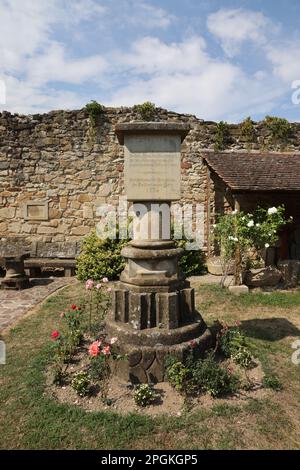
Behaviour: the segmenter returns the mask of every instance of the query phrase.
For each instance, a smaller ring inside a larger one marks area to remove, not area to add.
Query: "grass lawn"
[[[8,354],[6,366],[0,366],[0,449],[197,449],[300,449],[300,365],[296,366],[291,361],[293,339],[300,339],[300,291],[289,293],[255,294],[236,297],[216,286],[199,286],[195,284],[197,295],[197,306],[209,325],[216,319],[232,324],[237,320],[242,321],[242,328],[248,337],[254,355],[260,359],[266,372],[277,374],[283,386],[283,391],[270,393],[268,399],[252,399],[245,401],[242,405],[215,399],[214,405],[196,412],[188,411],[177,417],[164,416],[153,418],[137,414],[119,416],[112,411],[87,413],[75,406],[58,404],[44,393],[44,371],[48,358],[50,332],[57,326],[58,314],[65,306],[78,301],[83,291],[77,286],[68,287],[49,298],[32,314],[24,318],[5,336]]]

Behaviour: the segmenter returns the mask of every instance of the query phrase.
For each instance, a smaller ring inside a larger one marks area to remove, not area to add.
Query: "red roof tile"
[[[203,153],[202,156],[208,165],[233,191],[300,191],[300,154],[260,153],[225,153],[211,153]]]

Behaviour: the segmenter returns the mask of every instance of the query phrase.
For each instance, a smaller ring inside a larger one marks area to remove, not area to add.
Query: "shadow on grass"
[[[269,341],[277,341],[289,336],[300,337],[300,331],[295,325],[285,318],[281,317],[277,318],[273,318],[257,319],[245,320],[241,321],[241,328],[247,336],[258,339]]]

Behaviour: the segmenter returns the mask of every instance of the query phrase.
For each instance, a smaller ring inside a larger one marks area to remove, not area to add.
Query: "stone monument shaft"
[[[114,299],[112,313],[107,323],[108,334],[119,337],[122,351],[129,358],[118,366],[116,373],[133,382],[155,382],[164,380],[165,368],[164,364],[167,354],[174,354],[181,360],[184,354],[189,352],[192,340],[198,339],[198,344],[210,342],[210,333],[200,315],[195,311],[194,292],[179,266],[179,259],[183,252],[170,237],[170,202],[180,199],[181,144],[190,129],[186,124],[165,122],[132,122],[116,125],[116,132],[120,143],[124,145],[125,167],[125,192],[127,199],[133,203],[133,210],[135,214],[132,241],[120,252],[126,261],[125,269],[121,274],[119,284],[113,293]]]

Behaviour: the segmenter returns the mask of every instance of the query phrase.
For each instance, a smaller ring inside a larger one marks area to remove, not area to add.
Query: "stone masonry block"
[[[171,293],[160,293],[156,294],[156,306],[157,326],[165,327],[170,329],[177,328],[179,324],[179,297],[177,292],[173,292]]]

